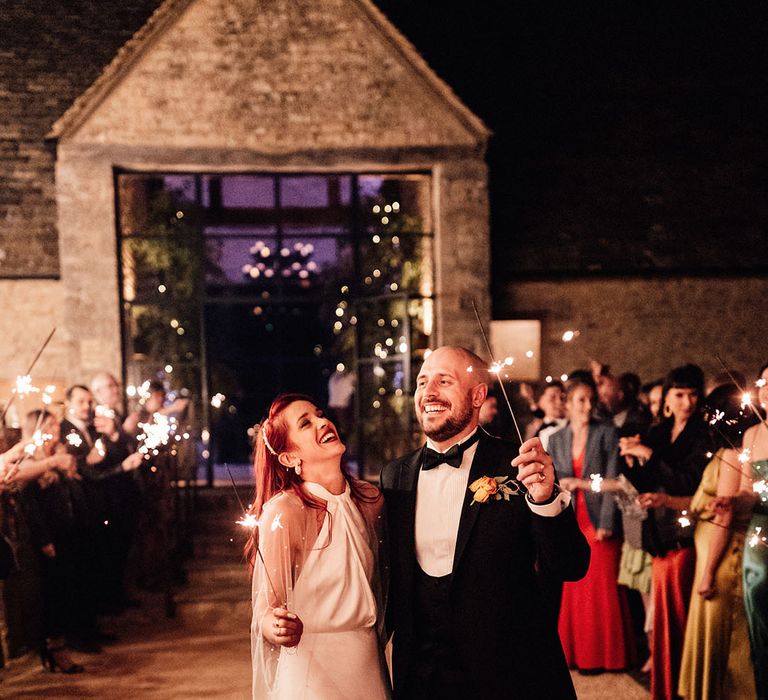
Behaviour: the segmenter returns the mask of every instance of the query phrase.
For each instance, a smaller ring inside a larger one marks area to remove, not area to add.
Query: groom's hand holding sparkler
[[[301,638],[303,631],[303,623],[295,614],[282,607],[278,607],[264,615],[262,622],[262,634],[268,642],[274,645],[289,647],[297,646]]]
[[[550,500],[553,494],[555,475],[554,465],[551,457],[544,449],[539,437],[534,437],[522,443],[517,457],[512,460],[511,465],[518,468],[517,481],[523,484],[527,490],[530,498],[534,503],[542,503]]]

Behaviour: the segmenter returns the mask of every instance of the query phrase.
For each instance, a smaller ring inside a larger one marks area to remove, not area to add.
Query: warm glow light
[[[246,514],[240,519],[236,521],[236,524],[240,525],[240,526],[252,529],[258,525],[258,520],[254,514]]]

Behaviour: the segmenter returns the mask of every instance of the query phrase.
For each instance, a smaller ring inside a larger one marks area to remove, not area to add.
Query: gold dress
[[[754,700],[756,692],[751,662],[747,622],[744,610],[741,570],[749,513],[734,512],[727,545],[715,575],[715,595],[707,601],[697,593],[709,553],[710,543],[718,525],[711,524],[715,514],[707,510],[707,505],[716,495],[720,468],[732,468],[721,461],[722,450],[715,455],[706,468],[691,504],[691,511],[698,519],[694,535],[696,554],[696,569],[686,629],[678,693],[687,700]]]

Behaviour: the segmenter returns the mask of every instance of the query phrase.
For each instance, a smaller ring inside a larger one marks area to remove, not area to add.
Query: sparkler
[[[747,407],[747,405],[767,429],[768,427],[768,419],[762,416],[759,411],[754,405],[751,399],[751,395],[744,389],[742,389],[742,408]],[[731,380],[737,387],[741,388],[726,364],[719,354],[716,354],[715,356]],[[765,385],[765,380],[761,379],[757,379],[756,386],[760,387]],[[746,397],[748,400],[744,401]]]
[[[591,490],[596,493],[600,493],[602,489],[603,479],[602,475],[598,473],[594,473],[589,476],[591,481],[590,486]]]
[[[26,372],[22,377],[31,377],[31,374],[39,358],[51,340],[56,330],[56,327],[54,327],[38,351]],[[7,413],[17,395],[17,391],[13,391],[9,400],[6,404],[0,416],[0,425],[3,425]]]
[[[768,546],[768,538],[762,534],[762,526],[756,526],[754,531],[747,540],[747,543],[750,548],[754,548],[759,545]]]
[[[225,462],[225,467],[228,473],[231,483],[234,492],[242,513],[242,517],[236,521],[237,524],[252,529],[260,525],[254,513],[248,513],[241,499],[233,476],[228,464]],[[257,541],[256,546],[257,555],[262,562],[267,579],[274,594],[276,590],[269,574],[268,568]],[[275,521],[281,529],[282,525],[279,522],[279,515],[272,522],[272,530],[276,530]],[[287,607],[287,602],[283,602],[283,607]]]
[[[66,442],[71,446],[75,447],[79,447],[82,445],[83,441],[82,437],[78,433],[73,431],[68,434],[65,438]]]
[[[145,455],[150,453],[157,455],[160,447],[167,445],[176,429],[177,425],[176,419],[172,416],[166,416],[160,413],[154,413],[152,423],[138,423],[139,427],[143,432],[137,436],[137,440],[140,444],[138,448],[139,452]]]
[[[524,441],[508,396],[502,379],[499,373],[502,367],[506,364],[506,359],[502,364],[493,359],[493,355],[489,341],[482,324],[476,304],[473,298],[472,303],[473,310],[478,324],[487,350],[492,362],[490,371],[496,373],[499,377],[499,383],[504,399],[509,411],[521,446]],[[498,367],[498,371],[494,372],[494,367]]]

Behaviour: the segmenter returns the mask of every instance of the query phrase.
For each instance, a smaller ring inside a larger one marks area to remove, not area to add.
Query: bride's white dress
[[[327,515],[314,545],[308,552],[291,590],[286,591],[288,608],[299,616],[304,626],[300,643],[294,649],[280,648],[273,688],[257,682],[258,664],[254,664],[254,697],[276,698],[280,700],[373,700],[390,697],[377,632],[377,601],[372,589],[375,561],[369,528],[351,497],[349,484],[341,495],[334,495],[318,484],[305,481],[304,488],[311,494],[327,502]]]

